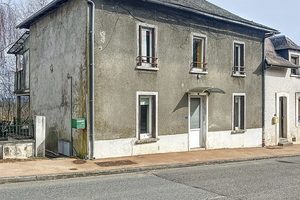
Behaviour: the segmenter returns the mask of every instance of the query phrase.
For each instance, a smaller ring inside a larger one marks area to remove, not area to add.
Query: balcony
[[[144,56],[138,56],[136,59],[137,64],[137,68],[150,69],[148,68],[158,69],[158,67],[156,66],[158,66],[157,62],[158,58],[154,57]]]
[[[232,76],[235,77],[246,77],[246,73],[245,68],[244,66],[236,66],[232,68]]]
[[[16,72],[15,73],[15,88],[14,90],[15,94],[20,94],[29,93],[29,77],[30,76],[26,75],[25,70],[21,70]]]
[[[190,73],[193,74],[208,74],[208,70],[207,63],[203,62],[205,63],[201,62],[192,62],[190,65]]]

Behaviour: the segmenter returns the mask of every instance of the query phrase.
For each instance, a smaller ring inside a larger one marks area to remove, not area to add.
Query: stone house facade
[[[30,30],[30,93],[32,114],[46,116],[47,120],[47,148],[53,151],[59,151],[61,145],[70,143],[76,155],[100,158],[169,152],[188,151],[196,149],[237,148],[240,147],[258,147],[262,145],[263,116],[262,89],[262,74],[264,62],[264,38],[278,32],[273,29],[241,18],[204,0],[175,1],[171,0],[112,1],[106,0],[87,1],[83,0],[55,0],[17,27]],[[87,122],[87,129],[71,129],[71,118],[85,118]]]

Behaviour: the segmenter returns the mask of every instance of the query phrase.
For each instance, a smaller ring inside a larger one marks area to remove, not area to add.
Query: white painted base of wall
[[[144,144],[135,144],[136,138],[123,139],[111,140],[107,140],[95,141],[94,149],[95,154],[95,158],[121,157],[148,154],[164,153],[171,152],[177,152],[188,151],[188,134],[179,134],[177,135],[159,136],[159,141],[154,143]]]
[[[208,133],[207,138],[207,149],[212,149],[233,148],[242,148],[261,147],[262,145],[262,129],[260,128],[258,129],[249,129],[244,133],[234,133],[233,135],[232,131],[211,132]]]
[[[144,144],[135,144],[136,138],[121,139],[113,140],[106,140],[96,141],[94,146],[95,148],[95,158],[123,157],[128,156],[140,155],[149,154],[166,153],[171,152],[182,152],[189,151],[188,140],[188,134],[179,134],[177,135],[159,136],[159,141],[154,143]],[[207,149],[237,148],[262,147],[262,129],[248,129],[245,133],[239,134],[232,134],[231,131],[209,132],[207,136]]]

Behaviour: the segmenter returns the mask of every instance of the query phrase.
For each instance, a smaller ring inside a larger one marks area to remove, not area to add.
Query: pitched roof
[[[274,46],[275,50],[283,50],[287,49],[292,50],[296,50],[300,51],[300,46],[299,46],[295,43],[289,38],[284,35],[279,35],[281,36],[275,36],[270,38]]]
[[[198,14],[204,15],[222,20],[244,25],[263,30],[270,32],[274,32],[278,33],[278,31],[269,27],[263,25],[243,18],[236,15],[226,10],[211,3],[206,0],[144,0],[142,1],[149,2],[160,4],[167,6],[189,11]]]
[[[265,47],[266,63],[270,66],[280,67],[287,68],[298,68],[300,67],[296,65],[280,56],[276,53],[275,48],[273,44],[272,39],[268,38],[266,38],[265,41]]]
[[[229,22],[265,31],[266,32],[278,33],[278,31],[274,29],[268,27],[245,19],[240,17],[205,0],[139,0],[139,1],[152,3],[169,7],[190,12],[196,14],[203,15],[220,20]],[[52,11],[61,5],[70,0],[53,0],[52,2],[30,17],[17,26],[17,28],[29,28],[32,23],[33,23],[41,17]]]

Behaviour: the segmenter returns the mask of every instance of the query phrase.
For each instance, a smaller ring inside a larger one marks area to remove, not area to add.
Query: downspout
[[[265,147],[265,94],[266,86],[265,79],[266,63],[265,46],[265,39],[274,35],[278,34],[278,32],[272,32],[270,33],[266,33],[263,39],[262,52],[262,147]]]
[[[95,9],[95,5],[93,1],[89,0],[88,0],[89,10],[88,14],[89,14],[89,65],[89,159],[94,159],[94,64],[95,66],[94,59],[94,35]]]
[[[265,38],[267,38],[266,34],[264,38],[263,37],[262,54],[262,147],[265,147]]]

